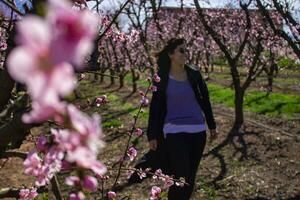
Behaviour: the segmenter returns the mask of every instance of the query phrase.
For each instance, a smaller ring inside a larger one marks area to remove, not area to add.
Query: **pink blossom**
[[[130,147],[127,152],[128,157],[129,155],[130,161],[131,161],[135,160],[134,159],[137,155],[137,151],[134,147]]]
[[[85,198],[85,194],[84,196],[83,192],[79,191],[81,192],[78,192],[78,194],[72,193],[71,192],[69,200],[84,200]]]
[[[26,85],[30,95],[34,102],[38,101],[39,107],[43,108],[56,107],[61,97],[68,95],[75,88],[75,78],[73,68],[70,63],[74,64],[78,67],[82,67],[81,64],[84,60],[87,53],[92,50],[93,39],[97,31],[97,19],[94,15],[87,11],[76,11],[72,9],[70,4],[66,1],[56,0],[51,0],[48,12],[45,19],[34,16],[25,17],[17,26],[18,31],[17,40],[21,46],[14,49],[10,54],[8,58],[8,70],[11,76],[16,80]],[[35,122],[37,116],[48,117],[51,112],[47,112],[43,115],[34,110],[33,115],[26,121]]]
[[[141,169],[138,169],[137,172],[140,179],[142,179],[146,177],[146,173]]]
[[[130,170],[127,170],[126,176],[127,174],[127,178],[128,180],[135,171],[135,170],[128,169]]]
[[[21,189],[19,193],[19,196],[20,200],[32,200],[39,194],[36,192],[36,188],[31,188],[29,189]]]
[[[22,117],[22,121],[26,123],[38,123],[48,120],[46,119],[54,118],[55,121],[59,123],[61,122],[61,119],[60,112],[64,110],[65,108],[65,103],[61,102],[56,102],[52,104],[45,104],[41,102],[37,101],[33,101],[35,102],[32,102],[32,110],[28,113],[24,114]]]
[[[25,170],[25,174],[31,174],[35,176],[38,175],[39,171],[39,170],[41,167],[42,166],[41,159],[38,155],[37,152],[33,151],[27,155],[27,157],[23,163]]]
[[[84,187],[89,190],[92,191],[96,192],[95,191],[97,190],[98,182],[96,178],[92,176],[85,176],[83,182],[83,187]]]
[[[98,17],[91,12],[86,10],[77,11],[71,8],[71,4],[64,0],[50,0],[50,8],[48,12],[47,19],[50,24],[52,28],[53,39],[53,43],[52,47],[55,54],[55,61],[59,63],[66,61],[75,64],[78,69],[83,67],[82,63],[89,52],[91,52],[93,47],[93,40],[97,33],[99,24],[98,21]]]
[[[157,87],[152,85],[149,89],[150,91],[155,92],[157,91]]]
[[[42,135],[38,137],[36,144],[36,146],[38,150],[43,152],[47,150],[48,149],[47,138],[44,136]]]
[[[164,181],[164,186],[167,187],[171,187],[174,183],[173,179],[169,176],[167,175],[166,175],[160,179]]]
[[[104,16],[101,21],[101,24],[105,26],[108,26],[110,22],[110,21],[108,16]]]
[[[81,73],[78,79],[78,81],[80,81],[84,79],[85,79],[86,75],[85,77],[85,74]]]
[[[144,106],[148,106],[149,105],[149,101],[147,97],[143,96],[141,100],[140,101],[141,105]]]
[[[75,176],[70,176],[65,179],[65,183],[70,186],[75,186],[80,184],[80,181],[79,177]]]
[[[142,129],[138,128],[137,128],[134,133],[135,133],[135,135],[139,137],[139,135],[140,137],[143,133]]]
[[[108,194],[108,198],[111,200],[117,199],[116,198],[117,196],[115,192],[113,191],[109,191]]]
[[[160,78],[158,75],[159,74],[154,74],[153,78],[155,82],[159,83],[161,79]]]
[[[71,165],[70,163],[64,160],[63,160],[61,164],[61,171],[65,171],[70,170],[72,166]]]
[[[99,137],[94,137],[93,133],[81,134],[82,133],[66,130],[56,130],[52,129],[51,131],[55,141],[59,144],[60,148],[66,151],[66,160],[71,163],[76,163],[80,167],[90,169],[97,174],[104,174],[106,171],[106,167],[101,163],[97,159],[98,148],[102,145]],[[89,121],[86,125],[91,124]],[[84,128],[81,130],[85,130]]]
[[[58,172],[61,168],[62,164],[62,160],[64,157],[64,153],[61,148],[60,149],[57,145],[53,145],[45,155],[44,158],[44,164],[49,165],[50,169],[54,172]]]
[[[43,186],[49,183],[50,181],[53,177],[55,172],[52,170],[50,165],[43,165],[42,167],[38,169],[38,175],[37,173],[36,178],[35,185],[38,186]]]
[[[161,192],[161,188],[157,187],[158,186],[153,186],[151,189],[151,193],[150,200],[155,200],[159,199]]]
[[[153,179],[155,179],[159,178],[163,176],[162,170],[161,169],[157,169],[155,172],[155,175],[153,175]]]
[[[139,37],[140,32],[134,29],[135,30],[132,30],[129,37],[129,41],[132,42],[138,42],[136,41],[140,38]]]
[[[0,42],[0,51],[3,51],[7,49],[7,45],[6,42]]]
[[[139,93],[142,97],[146,95],[145,94],[143,91],[139,91]]]
[[[107,97],[106,95],[102,95],[101,97],[96,98],[95,103],[97,107],[98,107],[107,103],[108,102]]]

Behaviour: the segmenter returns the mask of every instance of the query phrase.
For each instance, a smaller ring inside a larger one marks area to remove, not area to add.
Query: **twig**
[[[0,154],[0,158],[5,157],[18,157],[24,159],[26,159],[28,152],[14,151],[8,151],[4,152]]]
[[[57,178],[57,177],[55,174],[51,180],[52,190],[56,198],[56,200],[63,200],[61,192]]]
[[[121,169],[124,162],[124,158],[126,158],[126,155],[129,147],[129,143],[132,137],[133,133],[135,129],[138,118],[139,115],[142,109],[142,105],[143,107],[142,103],[139,108],[138,112],[136,116],[134,116],[134,122],[131,130],[130,133],[129,137],[126,144],[126,149],[125,149],[123,157],[121,159],[120,164],[118,169],[118,173],[114,183],[112,187],[112,189],[114,189],[116,185],[121,173]],[[149,82],[149,85],[145,93],[145,97],[149,91],[151,84],[151,82]]]
[[[8,2],[5,0],[1,0],[1,2],[2,2],[12,9],[13,11],[22,16],[25,15],[19,11],[16,7],[9,2]]]
[[[102,34],[97,38],[97,41],[100,41],[106,34],[110,28],[113,24],[114,22],[121,13],[122,11],[131,0],[127,0],[123,5],[118,12],[114,17],[110,23],[106,28]]]

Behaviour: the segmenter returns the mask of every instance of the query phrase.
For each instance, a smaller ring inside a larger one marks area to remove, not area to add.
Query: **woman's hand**
[[[215,140],[218,136],[218,131],[215,129],[211,129],[209,130],[210,132],[210,138],[209,143],[210,143]]]
[[[155,139],[151,140],[149,142],[149,147],[150,149],[155,151],[157,147],[157,140]]]

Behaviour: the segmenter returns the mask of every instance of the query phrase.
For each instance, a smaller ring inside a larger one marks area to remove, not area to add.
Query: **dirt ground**
[[[286,121],[282,119],[269,118],[265,116],[246,112],[245,115],[246,122],[240,133],[235,134],[233,137],[228,137],[233,121],[233,110],[220,105],[213,104],[217,124],[220,135],[217,140],[211,144],[207,144],[198,172],[196,182],[193,200],[208,199],[244,199],[251,200],[280,199],[293,200],[300,199],[300,161],[299,157],[300,147],[300,123],[296,121]],[[128,136],[124,135],[130,128],[132,119],[125,113],[116,113],[120,121],[124,122],[122,126],[109,128],[104,129],[106,146],[98,157],[108,166],[110,166],[121,156]],[[33,184],[33,178],[23,175],[22,159],[16,158],[2,159],[0,161],[0,188],[28,186]],[[158,183],[148,179],[139,184],[124,187],[122,190],[117,191],[119,196],[131,195],[131,199],[136,200],[148,199],[151,187]],[[117,94],[123,98],[124,102],[135,102],[139,100],[138,94],[134,94],[130,97],[125,97],[129,93],[127,88],[119,90]],[[145,135],[137,145],[139,157],[148,149]],[[26,152],[34,145],[32,136],[29,136],[18,151]],[[101,86],[100,88],[104,93],[116,89],[116,88]],[[100,193],[95,193],[88,199],[100,199]],[[32,135],[36,135],[42,130],[39,128],[32,129]],[[120,185],[126,182],[126,174],[123,174],[120,180]],[[105,118],[106,113],[111,111],[107,109],[99,113]],[[147,125],[143,123],[138,125],[145,131]],[[64,186],[62,190],[65,195],[68,189]],[[65,175],[59,175],[61,184]],[[50,193],[49,199],[55,199]],[[85,103],[79,102],[83,108]]]

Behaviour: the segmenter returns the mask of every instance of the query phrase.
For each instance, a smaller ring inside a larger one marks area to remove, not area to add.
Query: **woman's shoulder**
[[[194,65],[188,64],[190,65],[186,65],[186,68],[195,76],[199,78],[199,77],[202,78],[202,77],[199,67],[198,67],[195,65]]]

